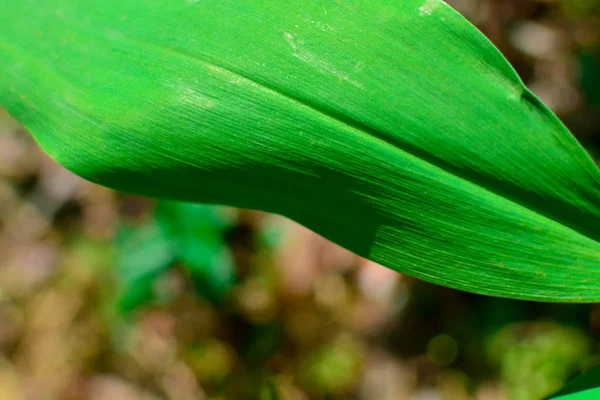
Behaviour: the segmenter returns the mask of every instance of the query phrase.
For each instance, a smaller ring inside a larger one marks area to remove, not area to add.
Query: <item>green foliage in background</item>
[[[600,12],[600,0],[565,0],[561,3],[570,11],[579,13],[583,14],[588,13]]]
[[[198,204],[170,202],[160,202],[157,208],[155,217],[164,234],[172,244],[178,260],[188,269],[198,292],[211,302],[219,302],[225,297],[235,282],[235,273],[233,259],[226,242],[225,233],[235,222],[233,215],[228,215],[225,209]]]
[[[171,267],[175,259],[174,252],[170,243],[155,224],[148,225],[131,229],[123,228],[117,238],[118,249],[117,274],[118,280],[121,285],[122,297],[120,301],[123,311],[130,311],[153,298],[156,281],[164,271]]]
[[[123,311],[132,311],[137,307],[155,298],[159,279],[169,268],[178,264],[188,272],[199,294],[204,298],[212,302],[219,302],[226,296],[235,282],[235,274],[233,261],[224,236],[226,231],[234,221],[225,209],[198,204],[170,202],[159,202],[151,220],[143,222],[140,226],[127,227],[123,226],[117,239],[118,251],[117,272],[122,293],[120,302]]]
[[[488,344],[488,351],[491,361],[500,367],[502,377],[507,387],[507,397],[512,400],[519,400],[538,399],[560,387],[563,383],[575,373],[583,360],[590,356],[590,344],[588,339],[582,332],[577,329],[542,323],[535,325],[514,324],[504,327],[491,337]]]

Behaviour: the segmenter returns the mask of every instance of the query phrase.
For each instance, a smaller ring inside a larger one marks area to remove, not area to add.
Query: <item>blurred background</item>
[[[22,128],[0,109],[0,399],[184,400],[213,399],[303,400],[308,399],[535,400],[559,387],[563,382],[600,362],[600,305],[559,305],[529,303],[477,296],[422,283],[355,256],[286,219],[253,211],[157,201],[116,193],[81,180],[46,157]],[[502,50],[530,88],[560,116],[598,161],[600,144],[600,0],[455,0],[449,2],[475,24]]]

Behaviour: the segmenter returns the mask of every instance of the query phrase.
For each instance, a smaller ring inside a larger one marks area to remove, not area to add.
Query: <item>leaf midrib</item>
[[[188,51],[129,36],[122,36],[119,40],[125,40],[142,46],[151,47],[160,51],[188,59],[212,68],[216,68],[252,83],[274,94],[284,98],[341,124],[360,134],[367,135],[395,148],[412,157],[474,186],[480,190],[486,191],[571,230],[596,242],[600,241],[600,232],[589,231],[578,224],[571,223],[573,213],[579,214],[577,219],[590,219],[589,215],[574,207],[569,207],[568,218],[562,217],[536,205],[540,200],[549,203],[548,199],[535,200],[535,193],[521,191],[513,196],[509,193],[515,189],[511,185],[498,180],[499,185],[494,185],[490,178],[475,173],[469,176],[465,171],[436,156],[408,143],[395,139],[392,134],[381,132],[360,121],[347,116],[318,103],[290,93],[263,80],[250,77],[234,67],[222,64],[216,60],[203,58]],[[515,82],[523,88],[519,100],[528,103],[533,109],[538,109],[538,105],[531,101],[534,95],[520,82]],[[87,30],[91,34],[95,35],[99,33],[72,21],[68,21],[80,29]],[[564,203],[554,200],[555,205],[564,207]]]

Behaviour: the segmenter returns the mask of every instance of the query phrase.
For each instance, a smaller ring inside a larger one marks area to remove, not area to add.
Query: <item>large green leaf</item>
[[[595,400],[600,398],[600,366],[598,366],[579,376],[568,383],[558,392],[547,398],[547,400]]]
[[[572,393],[562,396],[551,398],[554,400],[596,400],[600,398],[600,391],[599,387],[594,389],[585,390]]]
[[[286,215],[356,253],[398,270],[435,283],[480,293],[526,299],[581,302],[600,301],[600,173],[587,154],[552,113],[523,85],[512,68],[482,34],[441,0],[309,0],[298,2],[269,0],[0,0],[0,103],[32,132],[43,148],[60,163],[89,180],[124,191],[158,197],[259,209]]]

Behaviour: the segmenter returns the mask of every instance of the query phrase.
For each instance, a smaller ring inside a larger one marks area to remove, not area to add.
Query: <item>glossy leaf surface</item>
[[[0,0],[0,103],[32,132],[43,148],[59,162],[85,178],[116,189],[156,197],[259,209],[288,216],[352,251],[394,269],[439,284],[485,294],[535,300],[584,302],[600,300],[600,171],[554,115],[521,83],[513,69],[485,37],[449,6],[437,0],[324,1],[285,2],[278,0]]]

